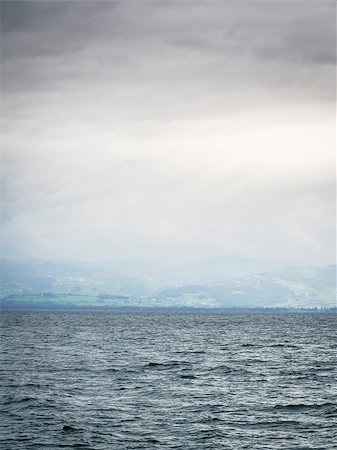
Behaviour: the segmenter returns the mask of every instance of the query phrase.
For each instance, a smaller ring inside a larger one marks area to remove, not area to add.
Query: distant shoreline
[[[270,307],[260,308],[262,307],[242,308],[238,307],[216,308],[210,308],[170,307],[134,307],[130,306],[126,307],[113,307],[109,308],[91,307],[71,307],[65,308],[47,307],[43,308],[42,307],[30,307],[14,308],[4,307],[0,308],[0,312],[7,312],[11,311],[24,312],[91,312],[141,312],[146,313],[150,312],[161,313],[210,313],[214,314],[219,313],[337,313],[337,307],[331,308],[290,308],[282,307],[276,308]]]

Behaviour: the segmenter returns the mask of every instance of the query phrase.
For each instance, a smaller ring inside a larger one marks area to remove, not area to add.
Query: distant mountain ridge
[[[174,307],[252,307],[336,307],[336,265],[321,267],[288,267],[281,263],[231,255],[222,257],[212,258],[197,262],[180,264],[165,264],[150,260],[116,261],[97,263],[89,263],[59,262],[35,260],[1,260],[1,285],[0,296],[2,307],[37,303],[42,306],[49,304],[59,307],[73,304],[87,306],[103,306],[126,305]]]

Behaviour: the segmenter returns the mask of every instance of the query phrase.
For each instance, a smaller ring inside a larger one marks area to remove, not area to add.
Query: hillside
[[[236,257],[223,257],[192,264],[174,265],[156,265],[151,260],[144,264],[136,262],[88,264],[82,263],[60,263],[35,260],[21,261],[2,261],[1,270],[1,308],[15,308],[46,307],[51,308],[92,307],[109,308],[118,306],[187,307],[197,308],[254,307],[329,308],[336,306],[336,265],[321,267],[281,267],[280,263],[270,263],[260,260],[253,260]]]

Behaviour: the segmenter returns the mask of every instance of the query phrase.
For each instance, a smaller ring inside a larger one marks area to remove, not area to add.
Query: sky
[[[151,258],[170,261],[194,260],[229,254],[311,264],[327,264],[335,262],[335,126],[336,6],[334,1],[136,1],[27,1],[1,1],[2,224],[1,243],[3,256],[10,258],[38,257],[46,259],[93,260]]]

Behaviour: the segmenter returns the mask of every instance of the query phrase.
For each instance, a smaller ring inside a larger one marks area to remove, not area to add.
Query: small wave
[[[76,431],[78,430],[74,427],[69,425],[64,425],[63,427],[63,431],[67,432],[71,432]]]
[[[296,345],[288,344],[276,343],[278,344],[273,344],[269,345],[269,347],[274,348],[300,348]]]
[[[160,444],[160,441],[154,438],[149,438],[145,440],[147,441],[146,442],[150,444]]]
[[[251,423],[247,424],[249,427],[258,428],[262,427],[263,428],[268,427],[273,428],[271,427],[290,426],[296,426],[302,424],[300,421],[290,420],[272,420],[268,421],[264,421]]]
[[[203,423],[207,423],[222,422],[222,419],[219,418],[214,416],[215,417],[209,417],[203,420]]]
[[[196,379],[197,377],[193,375],[185,374],[187,375],[180,375],[180,378],[185,379]]]
[[[316,410],[316,411],[327,410],[330,412],[332,411],[330,410],[337,411],[337,406],[333,403],[311,404],[298,403],[300,404],[293,404],[277,405],[272,408],[275,410],[288,411],[292,411],[297,412],[301,411]]]
[[[235,374],[240,375],[247,374],[251,374],[251,372],[247,370],[242,368],[230,367],[226,365],[220,365],[218,366],[212,367],[207,370],[207,372],[218,372],[224,374]]]
[[[184,351],[176,351],[173,353],[178,354],[188,355],[201,354],[206,354],[207,352],[203,350],[196,350],[194,351],[188,350]]]
[[[181,361],[170,361],[168,362],[161,363],[155,362],[150,362],[143,367],[146,369],[168,369],[187,365],[191,363],[185,361],[179,362]]]
[[[37,400],[36,398],[30,397],[16,398],[9,396],[11,397],[8,397],[4,400],[3,405],[8,405],[22,403],[26,403],[28,402]]]

